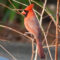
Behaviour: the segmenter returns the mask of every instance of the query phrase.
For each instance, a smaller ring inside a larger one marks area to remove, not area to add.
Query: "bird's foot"
[[[24,35],[27,35],[34,39],[34,36],[29,32],[25,32]]]
[[[29,32],[25,32],[24,35],[28,35],[32,33]]]

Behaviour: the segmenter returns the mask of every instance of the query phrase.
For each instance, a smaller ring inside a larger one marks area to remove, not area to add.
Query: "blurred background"
[[[0,27],[0,41],[1,39],[0,44],[2,44],[10,53],[11,51],[12,55],[13,55],[18,59],[16,60],[21,60],[19,59],[24,60],[30,60],[32,52],[31,54],[31,50],[32,48],[31,45],[31,40],[30,40],[27,38],[23,36],[18,34],[18,33],[11,31],[11,30]],[[15,0],[0,0],[0,24],[3,25],[8,26],[17,30],[23,33],[27,31],[24,26],[24,16],[23,16],[20,14],[16,13],[15,9],[14,11],[11,10],[15,8],[10,4],[10,1],[12,2],[12,3],[15,7],[17,9],[23,9],[27,6],[23,5],[24,4],[26,4],[27,5],[31,4],[29,2],[30,0],[19,0],[13,1]],[[46,8],[48,9],[47,12],[49,12],[51,14],[52,14],[53,17],[56,18],[56,8],[57,0],[47,0],[47,3]],[[54,42],[55,38],[55,26],[53,22],[52,22],[48,35],[47,40],[48,38],[48,43],[51,44],[53,40]],[[47,13],[45,12],[43,16],[43,24],[42,24],[45,31],[46,32],[48,25],[51,20],[48,14],[49,13]],[[36,2],[39,4],[39,5],[43,6],[44,0],[43,0],[33,0],[30,2],[35,4],[34,8],[37,12],[41,13],[42,9],[43,8],[39,6],[35,3]],[[8,57],[10,60],[14,60],[15,59],[11,59],[13,58],[9,56],[4,50],[0,48],[1,52],[0,51],[0,56]],[[9,7],[10,8],[12,9],[8,9],[6,6],[5,8],[5,5]],[[40,16],[36,13],[38,17],[39,20],[40,18]],[[52,56],[54,57],[54,53],[55,52],[51,53],[53,54]],[[45,50],[46,53],[47,51],[47,49],[43,49]],[[50,58],[48,53],[48,55],[49,60]],[[19,2],[20,2],[20,3],[19,3],[15,2],[18,1]],[[20,12],[24,10],[19,11],[21,10],[18,11]],[[53,49],[54,52],[56,50]],[[41,38],[44,39],[43,37]],[[34,1],[35,1],[34,3],[33,1]],[[22,3],[24,3],[22,4],[20,4]],[[43,34],[41,35],[43,36]],[[52,52],[52,48],[51,51]]]

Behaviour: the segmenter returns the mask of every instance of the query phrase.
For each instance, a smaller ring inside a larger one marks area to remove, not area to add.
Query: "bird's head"
[[[27,15],[30,10],[32,10],[32,9],[34,6],[34,4],[31,4],[25,8],[22,13],[24,16],[28,16]]]

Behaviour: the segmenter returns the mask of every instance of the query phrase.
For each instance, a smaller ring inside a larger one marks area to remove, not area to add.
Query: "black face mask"
[[[29,11],[25,10],[23,11],[26,13],[25,16],[26,17]]]

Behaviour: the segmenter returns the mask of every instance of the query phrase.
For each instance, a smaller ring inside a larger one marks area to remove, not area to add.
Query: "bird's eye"
[[[27,14],[25,14],[26,17],[29,11],[25,10],[23,11]]]

